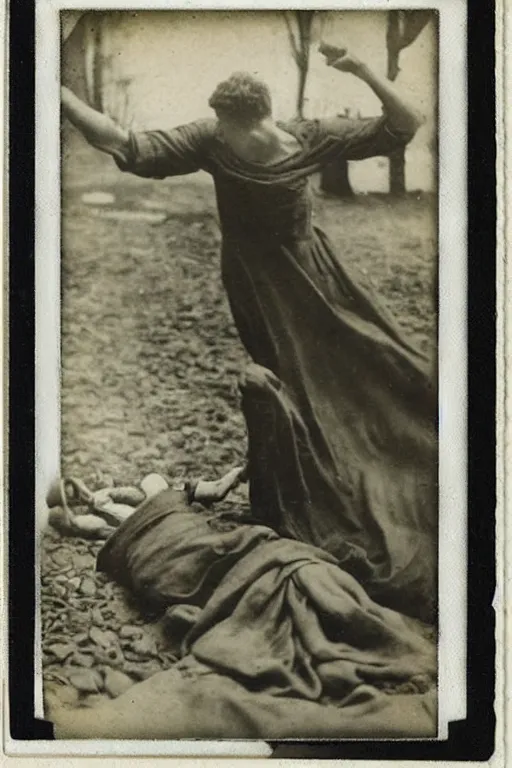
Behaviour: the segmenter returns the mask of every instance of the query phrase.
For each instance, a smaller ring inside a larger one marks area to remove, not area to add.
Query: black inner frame
[[[492,602],[495,586],[495,508],[496,492],[495,459],[496,370],[495,287],[496,222],[495,59],[495,8],[492,0],[468,0],[468,137],[469,141],[468,168],[469,222],[468,233],[468,342],[469,368],[468,441],[469,545],[468,594],[467,719],[450,724],[448,741],[367,741],[272,742],[275,757],[393,760],[403,759],[486,761],[494,751],[495,617]],[[33,718],[34,574],[34,352],[35,328],[34,257],[34,169],[35,25],[34,0],[18,0],[9,7],[10,58],[9,163],[9,266],[8,305],[4,317],[8,331],[9,408],[8,457],[7,473],[9,522],[9,678],[10,734],[14,740],[53,739],[52,724]]]

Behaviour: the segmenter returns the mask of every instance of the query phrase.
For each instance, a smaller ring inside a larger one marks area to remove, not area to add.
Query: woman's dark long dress
[[[203,120],[167,131],[132,133],[126,156],[115,159],[122,170],[157,179],[206,169],[214,178],[222,231],[222,277],[239,335],[256,366],[250,366],[242,385],[243,405],[249,432],[249,469],[252,511],[262,521],[284,534],[326,549],[359,578],[374,598],[406,613],[430,619],[436,603],[437,537],[437,487],[436,392],[424,359],[404,339],[390,316],[351,279],[327,236],[312,224],[308,178],[328,162],[384,155],[412,137],[393,134],[384,117],[372,119],[295,120],[279,126],[297,138],[300,150],[273,165],[251,164],[238,159],[216,135],[216,120]]]

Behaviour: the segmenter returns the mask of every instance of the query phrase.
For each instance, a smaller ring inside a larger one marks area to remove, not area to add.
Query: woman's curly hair
[[[257,122],[270,116],[272,109],[270,92],[266,84],[247,73],[241,72],[235,72],[229,78],[218,85],[209,100],[209,105],[217,112],[236,122],[243,123]]]

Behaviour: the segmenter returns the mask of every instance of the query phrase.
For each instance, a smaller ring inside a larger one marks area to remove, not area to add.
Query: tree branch
[[[293,55],[296,62],[299,67],[300,65],[300,53],[299,48],[294,35],[292,25],[289,17],[286,11],[284,13],[284,17],[287,28],[290,43],[292,50]]]
[[[413,43],[427,24],[433,17],[433,12],[430,10],[414,10],[412,11],[401,11],[402,16],[399,43],[400,51]]]

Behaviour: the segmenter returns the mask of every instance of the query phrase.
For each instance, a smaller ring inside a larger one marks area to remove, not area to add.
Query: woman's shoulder
[[[278,122],[279,127],[295,136],[303,142],[312,142],[317,138],[319,129],[319,124],[318,120],[296,116],[290,119]]]
[[[196,142],[205,143],[215,138],[217,122],[214,118],[200,118],[185,124],[179,127],[180,131]]]

